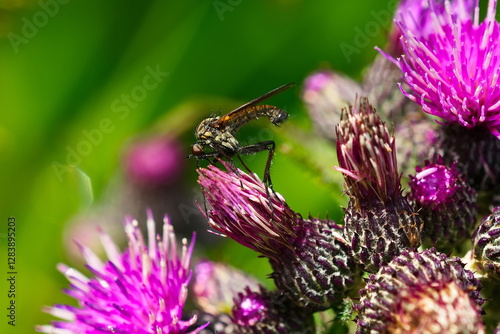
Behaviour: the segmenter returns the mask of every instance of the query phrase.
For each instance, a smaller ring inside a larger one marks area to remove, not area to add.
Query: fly
[[[193,157],[197,159],[226,158],[237,156],[245,168],[249,170],[242,160],[240,155],[245,155],[254,154],[266,150],[269,152],[265,168],[263,182],[272,187],[270,177],[270,167],[275,150],[275,142],[271,140],[243,146],[238,141],[235,136],[241,127],[255,119],[262,117],[267,117],[273,125],[279,126],[284,123],[289,116],[287,112],[277,107],[270,105],[256,105],[259,103],[294,86],[296,83],[288,83],[273,90],[237,108],[223,116],[216,116],[207,118],[200,122],[195,130],[196,143],[192,147],[192,154],[188,157]],[[211,151],[205,151],[208,147]]]

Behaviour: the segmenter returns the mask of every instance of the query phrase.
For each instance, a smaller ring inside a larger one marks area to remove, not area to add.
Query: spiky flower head
[[[481,288],[480,282],[471,271],[464,269],[464,264],[457,258],[450,258],[432,248],[421,252],[405,251],[385,266],[381,268],[377,274],[370,275],[365,288],[360,291],[360,302],[357,306],[358,312],[357,322],[358,328],[357,333],[453,333],[484,333],[484,327],[481,316],[482,312],[481,306],[484,301],[479,295]]]
[[[337,128],[337,151],[339,166],[335,168],[342,172],[345,180],[347,193],[350,199],[345,212],[345,236],[352,248],[357,261],[363,265],[367,271],[374,272],[382,265],[389,261],[404,249],[418,247],[420,243],[420,235],[421,221],[406,198],[401,194],[400,176],[398,172],[394,137],[389,134],[386,127],[366,98],[362,98],[359,103],[346,109]]]
[[[332,71],[324,70],[312,74],[305,79],[303,94],[302,96],[314,125],[319,134],[328,139],[335,140],[336,136],[334,129],[341,114],[341,110],[351,101],[356,97],[356,94],[361,94],[362,88],[358,83],[346,76]]]
[[[404,55],[396,61],[403,73],[404,82],[409,86],[411,90],[402,90],[405,95],[413,101],[420,104],[425,112],[438,117],[445,122],[457,123],[466,128],[473,128],[477,126],[486,126],[495,136],[500,137],[500,87],[497,83],[500,72],[500,24],[495,20],[496,0],[490,0],[486,17],[483,22],[479,22],[478,1],[473,16],[470,10],[470,1],[458,0],[452,3],[447,0],[442,4],[435,0],[429,2],[430,11],[426,15],[425,34],[415,29],[411,14],[396,16],[396,22],[401,32]]]
[[[73,268],[61,264],[57,267],[71,282],[70,288],[64,291],[79,302],[79,307],[67,305],[57,305],[45,308],[46,312],[65,320],[52,322],[53,325],[37,326],[36,331],[47,333],[69,334],[92,333],[139,333],[143,334],[176,333],[198,333],[205,325],[188,331],[188,328],[196,322],[196,317],[185,320],[182,312],[187,297],[188,285],[191,274],[190,267],[190,260],[194,244],[183,240],[182,250],[179,252],[174,232],[168,217],[164,217],[163,236],[155,236],[155,225],[150,212],[147,222],[148,239],[147,243],[139,229],[137,221],[129,219],[125,220],[125,230],[128,241],[128,248],[122,253],[109,236],[101,231],[100,238],[108,258],[104,263],[89,249],[81,245],[82,253],[87,263],[87,267],[95,277],[89,278]]]
[[[500,207],[496,207],[491,214],[485,217],[474,233],[473,238],[473,249],[474,259],[479,270],[484,274],[500,280]]]
[[[352,258],[351,251],[344,238],[342,228],[330,220],[304,219],[289,208],[283,197],[271,190],[255,175],[249,175],[225,163],[226,172],[212,165],[198,170],[200,177],[199,182],[211,209],[207,212],[210,226],[240,243],[260,253],[269,259],[274,271],[272,275],[278,288],[292,301],[311,312],[326,309],[341,302],[343,297],[354,285],[359,271]]]
[[[233,321],[236,325],[238,334],[274,334],[278,333],[301,334],[310,334],[315,333],[314,321],[312,314],[304,312],[299,308],[296,307],[278,291],[272,292],[262,288],[257,292],[247,289],[236,298],[232,314]]]
[[[356,202],[356,207],[362,207],[363,203],[388,202],[396,195],[401,193],[400,178],[398,172],[394,137],[390,135],[384,123],[377,114],[375,108],[369,103],[368,99],[363,97],[353,105],[343,110],[342,118],[337,128],[337,153],[339,166],[335,168],[343,173],[349,197]]]
[[[405,30],[409,30],[414,34],[420,37],[426,38],[435,32],[435,22],[447,22],[448,16],[448,11],[451,11],[459,21],[466,21],[472,17],[474,9],[477,4],[477,0],[453,0],[449,1],[437,0],[403,0],[399,2],[394,15],[394,20],[395,24],[392,35],[394,43],[400,44],[402,32],[399,28],[400,22],[404,22]],[[400,52],[398,56],[404,53]],[[403,51],[401,47],[399,49]]]
[[[295,229],[300,223],[300,217],[286,203],[281,195],[270,190],[255,174],[251,175],[233,167],[228,163],[222,162],[227,171],[221,170],[213,165],[198,169],[199,178],[198,182],[201,186],[205,198],[211,209],[207,212],[210,226],[224,235],[253,250],[269,258],[279,261],[283,253],[290,246],[288,240],[296,236]]]
[[[456,163],[449,166],[445,165],[443,160],[440,156],[434,164],[426,160],[424,167],[417,167],[415,176],[410,176],[410,196],[425,223],[423,229],[424,237],[430,245],[435,245],[440,251],[449,251],[460,242],[470,237],[477,216],[476,193],[465,179],[463,175],[457,168]]]
[[[296,304],[307,309],[316,311],[338,306],[346,295],[355,287],[360,277],[360,269],[354,260],[352,251],[344,236],[344,229],[331,220],[322,220],[311,218],[302,220],[297,232],[297,237],[290,240],[290,245],[294,249],[294,253],[283,254],[282,261],[270,261],[274,271],[271,276],[279,289],[286,292],[290,299],[294,300]]]

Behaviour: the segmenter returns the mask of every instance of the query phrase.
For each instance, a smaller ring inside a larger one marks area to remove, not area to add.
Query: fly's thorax
[[[241,147],[239,143],[236,139],[231,132],[224,129],[217,129],[217,130],[211,144],[211,147],[217,150],[223,150],[226,154],[231,155],[235,154],[239,151]]]

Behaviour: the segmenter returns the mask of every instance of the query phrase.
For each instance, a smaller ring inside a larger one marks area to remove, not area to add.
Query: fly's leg
[[[258,143],[246,146],[241,148],[240,151],[241,154],[254,154],[268,149],[268,157],[266,163],[263,177],[263,181],[266,186],[266,195],[270,201],[270,197],[269,188],[277,198],[281,201],[280,197],[276,193],[274,190],[270,174],[270,169],[272,161],[275,151],[275,146],[276,146],[274,141],[264,141]]]
[[[234,161],[225,153],[221,151],[215,151],[213,152],[204,152],[200,154],[187,156],[189,157],[186,158],[195,158],[196,160],[196,165],[198,170],[201,167],[200,162],[200,160],[207,160],[209,164],[216,166],[215,165],[221,160],[219,159],[225,158],[229,161],[235,171],[237,171],[235,164],[234,166]],[[208,216],[207,201],[204,195],[203,197],[203,205],[206,218]]]
[[[223,151],[215,151],[213,152],[205,152],[192,157],[196,158],[197,162],[197,168],[201,167],[199,166],[199,160],[203,159],[208,161],[212,165],[216,166],[217,162],[220,162],[223,157],[226,161],[231,166],[231,171],[235,173],[239,176],[239,171],[234,161],[231,156],[235,154],[230,155]],[[244,167],[251,173],[252,173],[243,161],[240,156],[236,152],[236,155]],[[243,184],[240,177],[240,185],[243,189]]]

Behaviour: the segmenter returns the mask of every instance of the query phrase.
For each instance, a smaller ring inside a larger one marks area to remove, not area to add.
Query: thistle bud
[[[432,248],[421,252],[404,251],[385,266],[381,268],[377,274],[370,275],[365,288],[360,291],[361,298],[357,308],[359,312],[357,319],[358,328],[357,333],[464,333],[484,333],[484,327],[481,316],[482,312],[481,306],[484,301],[479,295],[481,288],[480,282],[471,271],[464,269],[464,264],[457,258],[450,258]]]
[[[473,235],[473,246],[474,260],[475,258],[477,268],[483,272],[483,273],[495,278],[500,279],[500,207],[496,207],[491,214],[485,217],[475,231]]]
[[[211,208],[207,213],[211,227],[243,245],[256,251],[268,258],[274,271],[272,275],[276,285],[287,298],[310,312],[327,309],[342,302],[342,298],[352,289],[359,274],[359,270],[352,257],[351,250],[344,238],[342,228],[330,220],[304,219],[289,207],[282,196],[272,191],[255,175],[249,175],[240,170],[236,170],[226,163],[227,173],[213,166],[198,170],[200,177],[199,182]]]
[[[345,110],[340,123],[337,128],[337,154],[340,167],[335,168],[344,174],[346,191],[350,199],[345,212],[345,237],[353,250],[356,260],[363,265],[366,271],[373,272],[396,256],[404,249],[417,248],[420,244],[420,231],[422,223],[418,215],[405,197],[401,194],[400,176],[398,172],[394,137],[389,135],[387,128],[366,98],[362,98],[358,104]]]
[[[424,167],[416,167],[416,176],[411,176],[410,186],[411,190],[410,196],[416,208],[420,208],[419,213],[425,222],[423,230],[424,237],[427,242],[442,251],[450,251],[456,245],[470,236],[476,220],[477,210],[476,202],[477,198],[476,193],[458,170],[455,162],[450,166],[445,165],[443,159],[439,157],[436,163],[426,162]]]
[[[334,129],[341,114],[341,110],[360,93],[362,89],[359,84],[348,77],[331,71],[321,71],[311,75],[305,80],[303,93],[302,97],[307,107],[309,114],[318,133],[328,139],[335,140],[336,138]]]
[[[248,289],[244,293],[240,293],[235,302],[232,313],[233,321],[237,328],[237,333],[244,334],[274,334],[278,333],[301,334],[311,334],[315,333],[314,320],[311,313],[305,313],[300,309],[293,306],[290,301],[285,298],[278,292],[271,292],[261,288],[260,292],[254,292]]]

